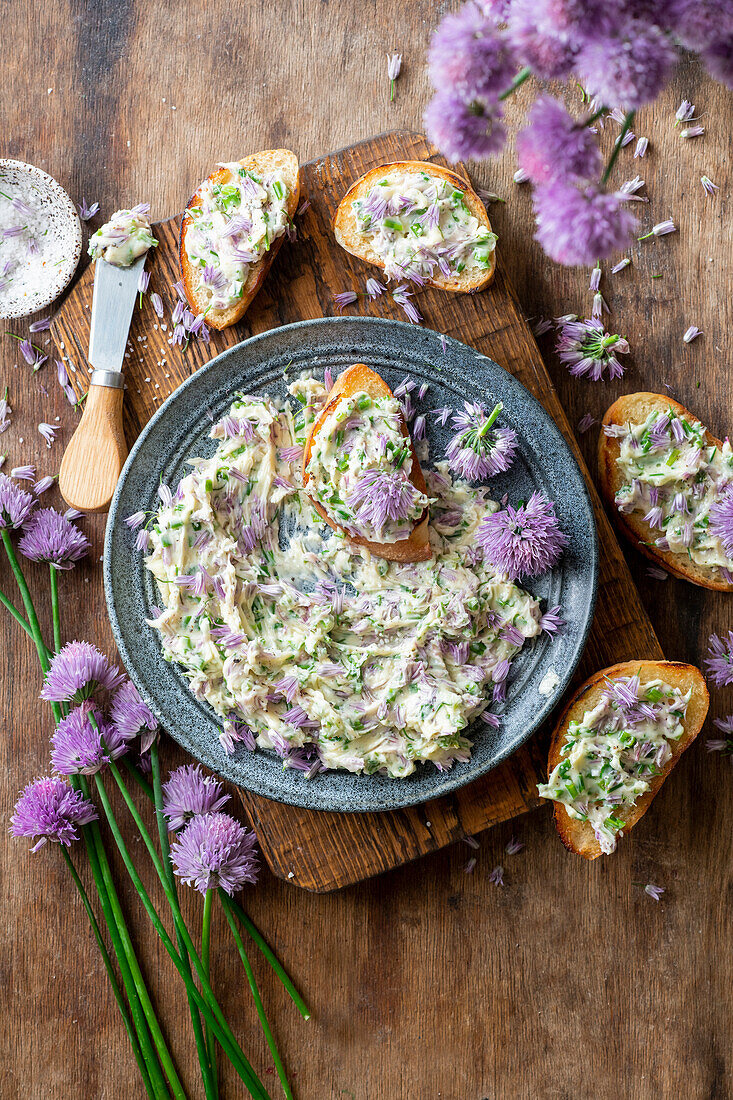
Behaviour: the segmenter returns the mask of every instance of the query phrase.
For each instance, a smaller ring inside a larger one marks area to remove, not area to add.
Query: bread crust
[[[304,450],[302,465],[303,486],[306,490],[309,481],[308,468],[314,439],[327,417],[340,402],[359,392],[365,392],[375,400],[395,396],[378,373],[366,365],[359,363],[349,367],[339,376],[327,397],[327,401],[312,426]],[[327,513],[320,503],[310,497],[315,509],[328,525],[343,534],[350,544],[367,549],[376,556],[388,560],[406,563],[427,560],[432,556],[428,527],[428,509],[426,508],[408,538],[394,543],[375,543],[360,537],[348,535]],[[427,485],[409,431],[403,419],[401,426],[403,436],[409,440],[412,454],[410,481],[420,493],[427,494]]]
[[[449,182],[464,193],[464,199],[472,214],[490,231],[491,225],[484,205],[467,180],[450,170],[428,162],[416,161],[386,163],[373,169],[353,184],[341,201],[336,212],[333,224],[334,235],[338,244],[351,254],[384,270],[384,263],[369,247],[365,247],[363,235],[359,230],[351,204],[354,199],[366,196],[371,188],[388,172],[405,170],[426,171]],[[493,282],[496,265],[496,249],[493,250],[489,269],[449,276],[439,275],[426,280],[426,284],[445,290],[467,293],[483,290]]]
[[[625,817],[624,837],[635,826],[648,809],[657,793],[684,752],[693,742],[702,728],[708,711],[709,695],[704,677],[695,666],[678,662],[641,660],[617,664],[601,670],[586,680],[567,703],[552,734],[548,759],[548,776],[562,759],[561,750],[570,721],[581,721],[584,713],[598,704],[607,680],[623,676],[639,675],[641,685],[657,678],[685,692],[693,688],[685,717],[683,734],[677,742],[669,742],[672,756],[660,773],[651,780],[650,789],[638,799],[631,812]],[[571,817],[562,803],[554,802],[554,814],[557,830],[567,849],[589,860],[597,858],[602,852],[590,824]]]
[[[638,513],[625,514],[618,511],[615,502],[616,493],[623,483],[617,463],[620,452],[619,440],[605,435],[603,427],[607,425],[625,425],[629,423],[643,423],[652,412],[662,414],[671,408],[679,415],[699,424],[698,418],[678,402],[666,395],[648,392],[640,392],[621,397],[609,407],[603,418],[598,447],[598,467],[601,492],[611,512],[615,524],[640,552],[675,576],[701,587],[716,591],[733,592],[733,584],[711,576],[709,570],[691,561],[687,555],[671,551],[665,551],[648,543],[653,536],[649,527]],[[722,442],[706,431],[705,440],[710,446],[722,446]]]
[[[285,148],[254,153],[240,160],[239,165],[261,177],[273,171],[280,171],[288,185],[287,212],[291,220],[294,216],[299,202],[300,188],[299,165],[296,155]],[[206,314],[206,324],[213,329],[221,330],[237,322],[243,316],[259,290],[286,236],[282,234],[275,242],[263,258],[250,266],[241,299],[233,305],[223,310],[210,309]],[[186,296],[191,309],[197,314],[204,312],[208,306],[205,295],[194,289],[194,267],[190,262],[185,249],[186,235],[191,222],[184,212],[179,239],[179,256]],[[202,188],[209,180],[215,183],[222,183],[231,178],[230,170],[220,167],[206,180],[201,183],[186,205],[186,211],[199,202]]]

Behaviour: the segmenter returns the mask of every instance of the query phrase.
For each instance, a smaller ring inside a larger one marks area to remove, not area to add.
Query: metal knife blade
[[[122,370],[127,340],[136,297],[138,292],[138,280],[145,263],[144,254],[130,266],[125,268],[112,265],[101,259],[96,262],[92,306],[89,351],[89,362],[97,371],[118,373]]]

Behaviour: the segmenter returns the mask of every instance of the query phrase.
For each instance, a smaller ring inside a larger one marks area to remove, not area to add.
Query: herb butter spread
[[[305,377],[290,386],[294,404],[241,395],[210,435],[220,443],[211,458],[195,458],[174,494],[161,486],[162,508],[150,518],[150,552],[145,562],[158,582],[162,604],[151,623],[160,633],[164,657],[181,665],[195,696],[208,702],[223,721],[222,743],[230,753],[237,741],[274,750],[290,765],[311,773],[327,768],[407,777],[420,761],[431,761],[441,770],[469,758],[472,743],[463,731],[471,720],[485,711],[491,696],[503,698],[509,662],[526,640],[540,633],[538,601],[496,571],[475,544],[474,533],[483,516],[497,508],[482,489],[449,479],[445,464],[430,473],[432,560],[408,565],[378,559],[349,547],[344,536],[323,524],[299,482],[303,445],[327,394],[321,382]]]
[[[474,216],[465,201],[464,193],[445,178],[414,170],[391,173],[369,190],[364,199],[355,199],[352,204],[358,228],[369,240],[369,246],[384,263],[386,276],[398,279],[408,277],[417,281],[442,275],[448,277],[489,267],[497,237]]]
[[[539,796],[563,803],[570,817],[590,823],[603,853],[612,853],[625,825],[625,817],[673,755],[669,744],[678,740],[684,731],[683,723],[691,692],[683,693],[658,679],[640,685],[638,676],[609,680],[598,705],[584,713],[582,721],[570,723],[561,752],[564,759],[553,770],[546,784],[538,784]]]
[[[242,296],[250,267],[262,259],[275,241],[287,231],[290,221],[287,210],[288,187],[280,172],[273,172],[261,179],[235,162],[221,165],[229,173],[226,180],[216,177],[207,179],[199,190],[196,204],[186,209],[188,224],[184,240],[186,253],[194,269],[194,291],[207,297],[211,309],[225,309],[237,303]]]
[[[396,398],[373,399],[365,392],[358,392],[348,398],[338,401],[315,435],[308,465],[308,488],[330,517],[347,532],[374,542],[395,542],[409,537],[414,525],[430,502],[409,480],[412,467],[412,452],[409,439],[402,432],[402,410]]]
[[[733,453],[728,439],[718,448],[705,442],[705,430],[698,421],[678,416],[671,409],[663,415],[652,413],[643,424],[630,424],[617,431],[620,452],[617,463],[626,481],[616,494],[616,505],[621,513],[640,512],[651,529],[660,531],[653,543],[659,548],[685,554],[698,565],[714,569],[733,570],[733,560],[727,553],[716,530],[715,514],[710,512],[729,488],[733,486]]]
[[[141,204],[131,210],[120,210],[114,213],[109,221],[93,234],[89,241],[88,254],[95,260],[102,259],[115,266],[130,267],[136,259],[158,244],[152,233],[148,216],[149,204]]]

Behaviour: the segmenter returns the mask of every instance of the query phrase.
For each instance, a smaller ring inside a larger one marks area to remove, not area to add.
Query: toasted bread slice
[[[395,396],[378,373],[364,364],[355,364],[344,371],[336,381],[321,412],[312,426],[304,451],[302,469],[304,487],[307,491],[309,479],[308,468],[314,439],[327,417],[339,402],[359,392],[366,392],[372,399],[376,400]],[[374,543],[358,536],[347,535],[318,502],[311,497],[312,502],[318,513],[332,528],[345,534],[349,543],[368,549],[374,555],[384,559],[406,563],[427,560],[432,556],[428,527],[428,509],[424,511],[408,538],[392,543]],[[412,460],[410,480],[419,492],[426,494],[427,490],[425,479],[407,425],[402,421],[401,428],[403,436],[410,441]]]
[[[717,570],[706,568],[690,560],[686,554],[663,550],[647,543],[653,541],[654,535],[639,513],[624,514],[619,512],[615,503],[615,494],[624,483],[617,462],[621,446],[617,439],[607,437],[602,428],[599,440],[599,476],[601,492],[612,512],[616,525],[642,553],[674,575],[702,587],[719,591],[733,592],[733,585],[716,576]],[[668,396],[649,392],[641,392],[621,397],[609,407],[603,418],[603,425],[625,425],[629,423],[643,423],[653,411],[662,414],[671,408],[679,415],[699,424],[698,418],[683,406]],[[722,442],[706,432],[706,442],[712,446],[722,446]]]
[[[261,177],[275,171],[281,172],[288,186],[287,209],[288,215],[292,219],[298,207],[300,190],[298,159],[295,154],[285,149],[276,149],[251,154],[238,162],[244,168]],[[252,265],[249,269],[242,296],[238,302],[226,309],[220,310],[209,309],[205,316],[207,325],[218,330],[228,327],[241,319],[259,290],[285,238],[283,234],[276,239],[263,259]],[[179,245],[179,254],[184,286],[189,305],[196,314],[204,312],[208,305],[205,295],[195,289],[193,266],[190,262],[185,249],[185,239],[191,221],[184,215],[181,226]],[[219,167],[208,179],[215,183],[225,183],[232,177],[229,169]],[[200,202],[201,187],[208,181],[204,181],[188,201],[186,210]]]
[[[598,704],[608,679],[638,674],[642,684],[658,679],[684,692],[692,689],[684,723],[684,731],[677,742],[669,741],[672,756],[659,775],[652,779],[650,789],[638,799],[635,805],[629,812],[617,811],[626,823],[623,832],[625,837],[647,811],[652,801],[683,753],[695,739],[703,726],[709,706],[709,693],[702,673],[694,666],[678,662],[641,660],[616,664],[594,674],[578,689],[566,705],[552,735],[548,763],[548,775],[562,761],[561,750],[570,721],[581,721],[584,713]],[[571,817],[562,803],[554,802],[554,813],[557,830],[567,849],[590,860],[602,854],[591,825]]]
[[[356,198],[365,198],[370,190],[389,172],[415,170],[448,180],[454,188],[463,191],[465,204],[482,225],[491,231],[491,226],[485,207],[469,183],[463,178],[450,170],[428,162],[416,161],[406,161],[386,164],[373,169],[354,183],[339,204],[333,224],[336,241],[349,253],[384,270],[384,263],[370,247],[367,237],[361,233],[351,204]],[[488,268],[449,276],[439,274],[430,279],[425,279],[427,284],[441,289],[459,292],[472,292],[483,290],[493,282],[496,264],[496,253],[494,249]]]

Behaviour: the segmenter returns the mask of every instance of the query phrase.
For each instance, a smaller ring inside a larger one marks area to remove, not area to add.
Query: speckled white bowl
[[[48,237],[46,244],[50,254],[42,276],[33,277],[23,272],[14,278],[7,293],[0,297],[0,319],[22,318],[49,306],[67,287],[78,265],[82,249],[82,226],[75,206],[67,193],[55,179],[39,168],[21,161],[0,158],[0,189],[11,195],[22,188],[23,194],[31,186],[47,227]]]

